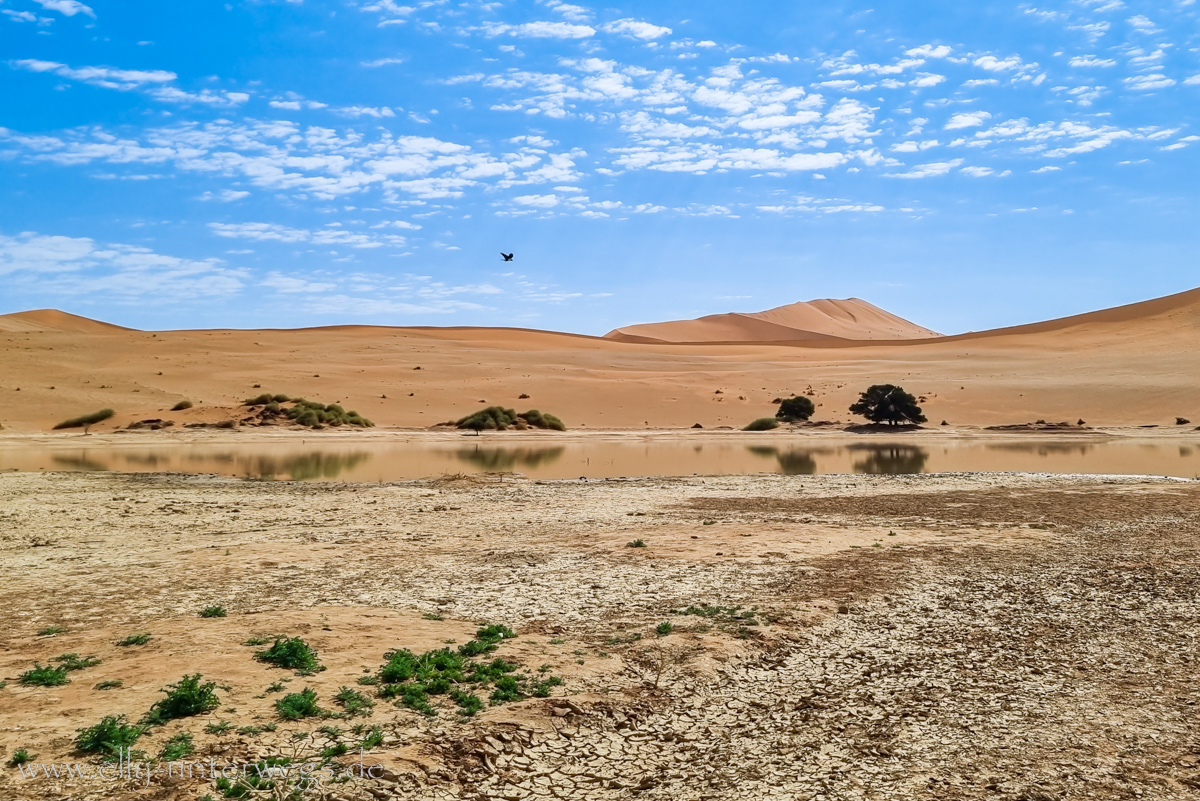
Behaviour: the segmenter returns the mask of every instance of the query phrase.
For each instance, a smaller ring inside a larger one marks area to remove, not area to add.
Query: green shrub
[[[67,653],[54,658],[54,661],[59,662],[62,668],[68,671],[82,670],[99,664],[101,660],[94,656],[82,657],[75,653]]]
[[[921,424],[927,421],[915,397],[895,384],[873,385],[860,395],[860,399],[848,408],[851,413],[863,416],[874,423],[886,423],[893,426],[903,423]]]
[[[273,401],[273,396],[269,393],[263,393],[255,397],[245,400],[242,405],[249,406],[264,405]]]
[[[472,716],[483,709],[483,702],[476,694],[459,690],[452,690],[450,694],[451,698],[459,708],[460,713],[466,716]]]
[[[141,633],[139,634],[130,635],[116,643],[119,646],[125,646],[144,645],[150,640],[152,635],[148,633]]]
[[[165,742],[157,757],[161,760],[167,762],[177,761],[190,756],[196,751],[191,733],[181,731],[174,735]]]
[[[634,548],[642,548],[647,547],[645,542],[641,538],[628,542],[625,547]]]
[[[55,625],[45,627],[37,631],[37,636],[51,636],[64,633],[68,630],[64,627]]]
[[[116,689],[123,686],[123,680],[111,679],[102,681],[93,686],[95,690],[103,690]]]
[[[364,750],[368,750],[379,747],[383,744],[384,740],[382,729],[377,726],[373,726],[361,742],[359,747]]]
[[[171,411],[180,411],[192,408],[194,404],[189,400],[185,400],[178,401],[171,409]]]
[[[476,639],[483,641],[496,643],[504,639],[516,638],[516,634],[508,626],[497,624],[492,624],[479,628],[476,633]]]
[[[673,630],[673,624],[669,622],[665,621],[656,626],[655,630],[657,635],[661,637],[671,634]]]
[[[334,697],[336,702],[342,707],[346,715],[352,717],[356,715],[369,716],[375,703],[361,693],[348,687],[342,686]]]
[[[22,674],[19,678],[20,683],[24,685],[52,687],[68,684],[67,668],[63,666],[56,667],[50,666],[44,666],[39,663],[35,663],[35,667]]]
[[[64,421],[54,426],[52,430],[57,430],[83,427],[86,431],[91,425],[108,419],[114,416],[114,410],[107,408],[85,415]]]
[[[551,429],[561,431],[565,431],[566,427],[557,416],[550,414],[545,414],[535,409],[520,414],[518,417],[526,422],[530,426],[543,429]]]
[[[221,735],[233,730],[235,726],[229,721],[224,720],[216,722],[210,723],[205,726],[205,732],[208,734],[217,735]]]
[[[27,763],[31,762],[34,758],[27,749],[22,748],[14,750],[10,758],[7,763],[8,767],[13,768],[18,767]]]
[[[207,713],[219,706],[219,699],[215,692],[216,682],[201,683],[202,676],[198,673],[191,676],[184,676],[178,683],[170,685],[160,691],[167,696],[155,702],[147,714],[144,722],[153,725],[160,725],[170,720]]]
[[[255,658],[260,661],[269,663],[284,668],[310,673],[322,669],[317,654],[300,636],[292,638],[277,638],[269,649],[255,653]]]
[[[815,406],[809,398],[804,396],[794,396],[781,401],[780,406],[775,416],[779,419],[788,422],[809,420],[815,412]]]
[[[765,431],[774,429],[779,427],[779,422],[774,418],[758,418],[743,428],[742,431]]]
[[[205,607],[200,613],[200,617],[205,618],[223,618],[227,616],[227,611],[223,606],[217,605]]]
[[[499,406],[490,406],[455,421],[456,428],[479,431],[486,430],[505,430],[511,427],[531,427],[566,431],[565,425],[555,415],[543,413],[535,409],[519,414],[512,409]]]
[[[504,676],[496,680],[495,684],[495,688],[490,698],[491,702],[495,704],[520,700],[524,697],[515,678],[511,676]]]
[[[317,703],[318,697],[316,691],[309,687],[298,693],[289,694],[276,701],[275,708],[280,717],[286,720],[297,720],[308,717],[318,716],[324,714]]]
[[[125,723],[125,715],[105,716],[99,723],[91,727],[78,729],[75,744],[77,751],[87,754],[99,754],[115,759],[119,754],[120,750],[132,746],[144,732],[144,727]]]
[[[551,688],[562,685],[563,681],[560,677],[550,676],[534,682],[529,693],[534,697],[541,698],[549,697]]]
[[[429,703],[426,688],[418,684],[401,685],[399,696],[399,704],[419,712],[429,717],[435,716],[436,712]]]

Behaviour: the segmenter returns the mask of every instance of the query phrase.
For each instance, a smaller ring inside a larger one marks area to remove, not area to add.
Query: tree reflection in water
[[[335,478],[342,473],[350,470],[370,459],[370,454],[360,452],[346,454],[315,452],[304,455],[279,459],[267,457],[257,457],[247,460],[245,473],[267,479],[276,479],[286,476],[289,480],[300,481],[322,478]]]
[[[564,451],[562,446],[552,448],[476,448],[459,450],[455,454],[458,459],[476,466],[482,470],[490,472],[510,471],[515,467],[536,467],[554,462],[561,457]]]
[[[815,475],[817,471],[817,466],[811,450],[797,450],[781,451],[776,447],[754,446],[749,446],[748,450],[755,455],[776,458],[779,464],[780,472],[786,475]]]
[[[893,475],[922,473],[930,454],[922,448],[910,445],[855,445],[849,446],[849,451],[866,451],[866,458],[860,461],[855,461],[853,467],[855,473]]]

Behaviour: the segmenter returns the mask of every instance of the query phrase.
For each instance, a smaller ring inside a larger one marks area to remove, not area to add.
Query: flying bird
[[[504,262],[509,262],[513,261],[514,255],[513,253],[502,253],[501,254]]]

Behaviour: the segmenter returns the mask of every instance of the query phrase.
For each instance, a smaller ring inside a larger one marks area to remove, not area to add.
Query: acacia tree
[[[848,408],[851,413],[863,416],[872,422],[896,425],[907,422],[914,423],[923,423],[927,420],[913,395],[904,391],[902,387],[888,384],[871,386],[861,394],[859,400]]]
[[[815,406],[809,398],[802,396],[797,396],[783,399],[775,417],[788,422],[810,419],[815,411]]]

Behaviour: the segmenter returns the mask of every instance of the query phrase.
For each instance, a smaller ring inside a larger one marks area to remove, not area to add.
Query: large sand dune
[[[266,390],[343,403],[384,426],[423,427],[466,414],[486,403],[555,412],[573,429],[739,425],[774,412],[772,398],[812,388],[818,418],[850,422],[847,407],[867,384],[896,382],[921,395],[930,421],[964,425],[1083,419],[1094,425],[1174,424],[1176,415],[1200,422],[1200,350],[1200,289],[1147,302],[1026,326],[923,340],[854,341],[840,338],[777,344],[742,342],[723,344],[638,343],[523,329],[341,326],[293,330],[133,331],[60,313],[40,312],[0,316],[0,422],[8,432],[45,431],[60,420],[109,406],[118,413],[103,429],[148,417],[167,417],[178,421],[217,420],[240,400]],[[186,397],[197,405],[186,413],[166,413],[173,404]]]
[[[731,313],[706,316],[699,319],[635,325],[619,328],[607,334],[605,338],[628,342],[712,343],[739,342],[818,342],[836,339],[863,340],[903,340],[936,337],[937,333],[914,324],[858,298],[844,300],[824,299],[795,303],[756,313]]]

